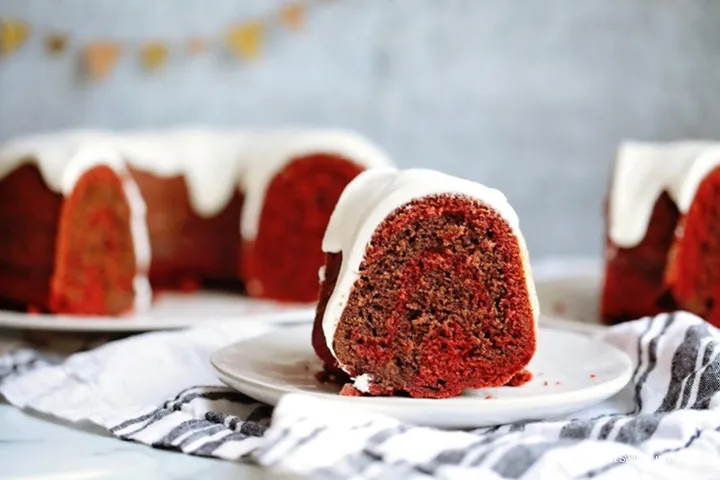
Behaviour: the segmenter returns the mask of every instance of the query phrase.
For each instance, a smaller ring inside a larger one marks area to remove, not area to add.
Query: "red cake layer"
[[[50,282],[54,266],[57,231],[57,221],[63,200],[62,196],[51,191],[47,187],[38,169],[31,165],[23,165],[0,180],[0,299],[6,307],[26,309],[28,305],[40,310],[49,310]]]
[[[495,211],[476,201],[454,196],[435,196],[412,202],[387,217],[375,231],[335,333],[333,344],[339,362],[349,370],[350,377],[368,373],[374,379],[369,391],[373,395],[409,395],[413,397],[444,398],[458,395],[466,388],[479,388],[523,383],[530,378],[523,370],[534,354],[536,345],[533,313],[517,238],[511,228]],[[319,357],[332,369],[338,365],[327,347],[322,325],[324,310],[335,285],[342,259],[340,254],[329,254],[326,266],[326,280],[323,284],[313,332],[313,345]]]
[[[621,248],[615,245],[608,236],[606,242],[606,265],[601,304],[601,317],[606,324],[610,325],[675,309],[675,304],[665,280],[667,257],[674,240],[676,227],[680,216],[678,209],[667,193],[663,193],[655,204],[644,239],[637,246],[630,248]]]
[[[136,272],[136,262],[130,226],[131,212],[120,180],[114,171],[106,166],[98,166],[89,170],[82,175],[71,194],[62,204],[56,244],[55,270],[50,285],[50,310],[57,313],[96,315],[118,315],[131,311],[134,303],[134,291],[133,282]]]
[[[699,315],[714,325],[720,327],[720,167],[708,175],[699,186],[690,209],[678,224],[678,236],[670,251],[665,278],[677,303],[683,309]]]
[[[147,224],[152,254],[149,278],[153,287],[159,289],[194,289],[204,285],[230,284],[237,279],[238,249],[240,238],[240,220],[243,201],[242,193],[237,192],[225,208],[217,214],[209,217],[201,217],[193,210],[184,176],[162,177],[131,168],[131,173],[137,184],[147,208]]]
[[[250,295],[291,302],[312,302],[317,300],[318,290],[318,272],[324,261],[321,244],[328,222],[339,197],[347,184],[364,169],[350,161],[335,155],[317,154],[296,158],[276,174],[268,186],[255,240],[243,244],[242,262],[240,269]]]

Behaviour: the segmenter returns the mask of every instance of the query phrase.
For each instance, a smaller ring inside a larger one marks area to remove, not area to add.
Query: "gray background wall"
[[[387,148],[402,167],[419,166],[438,169],[502,188],[520,215],[533,258],[559,254],[602,254],[602,202],[615,149],[623,138],[655,140],[720,136],[720,2],[692,0],[557,0],[533,1],[451,0],[335,0],[313,8],[303,33],[273,32],[261,60],[250,66],[215,55],[189,60],[173,60],[162,73],[150,76],[137,67],[137,58],[125,56],[108,82],[94,86],[82,82],[72,57],[48,60],[36,35],[18,55],[0,61],[0,139],[27,132],[84,125],[126,128],[194,123],[226,125],[268,125],[294,123],[342,126],[359,130]],[[255,0],[124,0],[0,0],[0,16],[18,16],[44,28],[69,29],[77,40],[105,37],[147,39],[157,35],[180,39],[189,34],[214,34],[231,22],[273,12],[283,1]]]

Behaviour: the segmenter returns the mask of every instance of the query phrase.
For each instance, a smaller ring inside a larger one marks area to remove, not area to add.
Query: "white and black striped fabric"
[[[79,353],[56,365],[25,352],[0,359],[0,390],[11,403],[72,420],[87,420],[103,426],[120,438],[189,454],[249,462],[314,478],[333,479],[445,478],[450,479],[625,479],[629,478],[720,479],[720,333],[693,314],[677,312],[615,326],[600,336],[630,354],[636,367],[629,385],[612,399],[565,419],[514,424],[468,431],[449,431],[404,424],[386,416],[351,410],[341,404],[299,395],[287,395],[275,409],[220,385],[206,361],[213,350],[244,336],[264,333],[268,327],[256,327],[241,334],[231,326],[179,332],[154,333],[119,341],[89,352]],[[24,366],[12,367],[14,357]]]

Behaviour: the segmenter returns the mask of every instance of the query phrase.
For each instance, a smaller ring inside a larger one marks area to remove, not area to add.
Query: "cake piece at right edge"
[[[606,211],[606,253],[600,315],[605,324],[614,324],[669,311],[685,310],[704,318],[713,325],[720,326],[720,144],[704,141],[681,141],[664,143],[626,142],[620,147],[614,167]]]
[[[539,310],[525,243],[516,214],[500,191],[435,171],[419,169],[374,168],[361,173],[344,190],[331,217],[322,246],[328,260],[320,272],[321,292],[313,330],[313,347],[328,371],[347,381],[341,395],[407,395],[418,398],[446,398],[460,395],[464,389],[523,384],[532,377],[525,369],[535,354]]]

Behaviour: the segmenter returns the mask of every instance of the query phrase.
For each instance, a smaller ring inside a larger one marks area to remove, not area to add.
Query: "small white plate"
[[[135,332],[184,328],[210,324],[214,322],[227,321],[251,322],[258,321],[283,324],[304,323],[312,322],[315,312],[315,305],[293,305],[249,298],[241,295],[221,292],[200,291],[191,293],[161,293],[157,298],[155,303],[148,312],[118,317],[38,314],[0,310],[0,328],[32,330],[89,332]]]
[[[321,384],[314,375],[321,370],[321,362],[317,359],[311,346],[311,325],[299,325],[273,331],[268,334],[228,346],[216,352],[211,359],[220,379],[229,386],[268,404],[275,405],[283,395],[291,393],[305,393],[328,401],[345,403],[349,407],[355,407],[389,415],[409,423],[451,428],[471,428],[527,420],[540,420],[571,413],[600,402],[621,390],[632,377],[632,365],[628,356],[613,346],[578,333],[543,328],[539,330],[538,350],[529,367],[534,376],[533,380],[520,387],[505,387],[468,390],[461,396],[448,399],[418,399],[394,397],[346,397],[338,395],[339,387]]]

